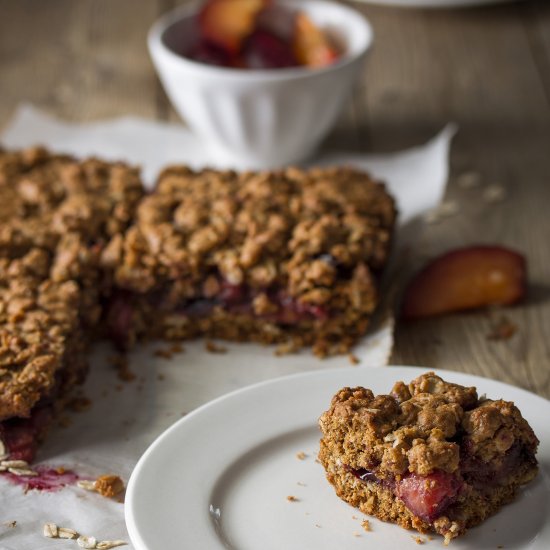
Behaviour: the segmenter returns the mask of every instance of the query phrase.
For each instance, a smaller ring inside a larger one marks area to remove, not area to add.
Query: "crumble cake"
[[[160,176],[154,193],[145,194],[137,169],[96,159],[79,161],[69,156],[52,154],[40,147],[16,152],[0,150],[0,454],[31,462],[37,445],[66,393],[86,376],[86,353],[89,341],[105,335],[124,347],[136,339],[163,338],[179,340],[203,336],[267,343],[286,343],[291,347],[312,346],[318,355],[347,351],[365,331],[377,302],[377,280],[388,256],[396,213],[394,203],[382,185],[363,173],[349,169],[286,170],[278,172],[241,174],[208,170],[195,172],[183,167],[167,168]]]
[[[365,332],[378,300],[377,285],[380,272],[388,257],[396,213],[394,202],[383,186],[357,170],[339,168],[303,170],[292,168],[280,171],[260,173],[204,170],[196,172],[184,167],[170,167],[161,174],[154,193],[144,198],[137,209],[136,222],[122,235],[116,235],[103,253],[103,267],[112,274],[116,288],[108,316],[112,332],[122,344],[144,335],[179,340],[203,335],[231,340],[287,344],[290,350],[311,345],[315,354],[345,353]]]
[[[319,422],[322,433],[319,456],[329,482],[333,485],[338,496],[365,513],[423,533],[434,532],[444,536],[446,543],[483,521],[505,504],[513,500],[519,488],[533,479],[539,470],[535,456],[538,441],[530,426],[512,402],[478,397],[475,387],[466,387],[447,382],[431,372],[420,376],[407,385],[397,381],[389,395],[374,395],[372,391],[361,387],[341,389],[333,398],[330,409],[322,415]]]
[[[109,238],[126,227],[132,219],[135,207],[143,192],[137,170],[118,163],[107,163],[94,159],[79,162],[67,156],[50,154],[41,147],[17,152],[0,151],[0,440],[5,453],[13,459],[32,460],[37,445],[51,421],[55,406],[71,387],[84,379],[86,372],[85,354],[88,341],[99,324],[104,283],[99,261],[102,248]]]

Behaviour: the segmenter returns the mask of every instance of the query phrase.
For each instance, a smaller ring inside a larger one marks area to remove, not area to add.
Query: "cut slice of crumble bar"
[[[327,478],[334,487],[338,496],[365,513],[423,533],[434,532],[444,536],[446,542],[485,520],[503,505],[513,500],[519,488],[533,479],[538,470],[535,454],[539,443],[530,426],[512,402],[477,397],[476,389],[446,382],[431,372],[420,376],[407,385],[402,382],[396,384],[389,395],[374,395],[371,390],[360,387],[342,389],[333,397],[330,409],[322,415],[319,422],[323,437],[320,444],[319,458],[325,469]]]

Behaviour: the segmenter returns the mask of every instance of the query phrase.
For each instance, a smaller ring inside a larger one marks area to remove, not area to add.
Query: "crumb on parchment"
[[[491,328],[491,332],[487,336],[487,340],[497,341],[501,341],[508,340],[517,333],[518,328],[516,324],[512,323],[507,317],[503,316],[497,321],[493,324]]]
[[[110,362],[112,366],[116,369],[118,379],[125,382],[130,382],[136,379],[136,375],[130,370],[128,356],[124,353],[119,353],[110,357]]]
[[[81,488],[92,492],[96,492],[107,498],[112,498],[118,495],[124,491],[125,487],[123,480],[119,476],[111,474],[107,474],[98,477],[94,480],[82,480],[76,483]]]
[[[206,341],[205,345],[205,349],[210,353],[214,353],[221,354],[227,353],[227,348],[212,341]]]
[[[15,528],[17,525],[17,521],[15,520],[11,520],[13,521],[4,522],[3,526],[10,528]]]

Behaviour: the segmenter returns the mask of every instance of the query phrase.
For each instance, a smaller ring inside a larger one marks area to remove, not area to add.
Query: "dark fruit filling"
[[[401,479],[396,485],[394,491],[396,495],[402,500],[410,511],[415,515],[428,523],[432,522],[444,512],[455,499],[463,483],[455,476],[442,471],[435,471],[427,476],[422,476],[412,473]]]
[[[190,317],[202,314],[209,315],[214,307],[221,307],[232,313],[249,315],[283,324],[295,324],[307,320],[326,320],[329,316],[328,311],[324,307],[299,301],[288,295],[284,291],[275,289],[264,290],[272,304],[277,307],[277,311],[267,314],[256,314],[253,309],[253,302],[260,292],[246,285],[234,285],[222,279],[219,284],[220,289],[217,295],[208,298],[201,296],[187,301],[183,304],[175,308],[178,312]],[[163,309],[170,310],[170,304],[165,304]]]
[[[461,462],[461,469],[462,475],[466,482],[477,487],[491,489],[492,487],[506,484],[509,477],[517,473],[519,466],[527,464],[536,467],[536,462],[535,455],[524,446],[516,442],[502,457],[495,467],[481,461],[466,451],[466,446],[461,452],[464,457]]]
[[[225,280],[219,279],[219,291],[213,296],[206,297],[199,290],[194,298],[187,299],[183,302],[176,303],[165,293],[152,293],[143,297],[157,310],[162,313],[179,314],[186,317],[195,318],[207,317],[212,314],[214,308],[220,307],[233,314],[250,316],[284,325],[294,325],[306,321],[325,321],[332,315],[327,308],[319,305],[302,302],[288,295],[285,291],[274,288],[263,290],[254,289],[244,284],[234,285]],[[107,322],[109,329],[109,337],[114,341],[124,345],[132,328],[134,316],[134,300],[139,299],[138,295],[127,292],[119,292],[108,305]],[[265,293],[274,307],[273,312],[262,314],[255,313],[253,306],[253,301],[261,292]]]
[[[45,466],[39,466],[33,469],[37,475],[28,476],[15,475],[8,472],[3,475],[15,484],[24,485],[26,490],[35,490],[51,492],[57,491],[67,485],[74,485],[80,478],[75,472],[61,468],[53,468]]]
[[[352,474],[362,481],[379,483],[391,489],[397,497],[401,499],[407,507],[414,515],[427,522],[431,522],[441,515],[454,500],[463,484],[456,476],[442,471],[436,471],[424,477],[411,472],[399,480],[379,479],[373,471],[364,469],[355,470],[347,468]]]
[[[413,514],[426,522],[431,523],[445,512],[456,500],[462,489],[469,485],[481,491],[499,485],[505,485],[510,477],[521,466],[527,463],[536,463],[533,455],[522,445],[516,444],[504,455],[495,468],[488,464],[482,462],[466,452],[463,453],[459,475],[449,473],[437,470],[428,475],[422,476],[415,473],[408,473],[400,479],[383,479],[378,477],[375,471],[366,469],[355,469],[345,466],[346,470],[365,483],[372,482],[380,484],[390,489],[407,507]]]
[[[42,436],[47,429],[52,420],[53,414],[50,406],[46,405],[37,407],[32,411],[30,418],[11,418],[0,423],[0,438],[4,444],[10,460],[23,460],[29,463],[33,461],[40,440]]]

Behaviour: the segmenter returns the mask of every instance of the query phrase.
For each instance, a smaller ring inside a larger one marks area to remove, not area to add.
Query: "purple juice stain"
[[[16,475],[9,472],[3,472],[3,477],[16,485],[24,486],[28,490],[35,490],[51,492],[56,492],[68,485],[73,485],[82,478],[73,471],[62,468],[54,468],[47,466],[38,466],[32,469],[38,474],[34,476]]]

